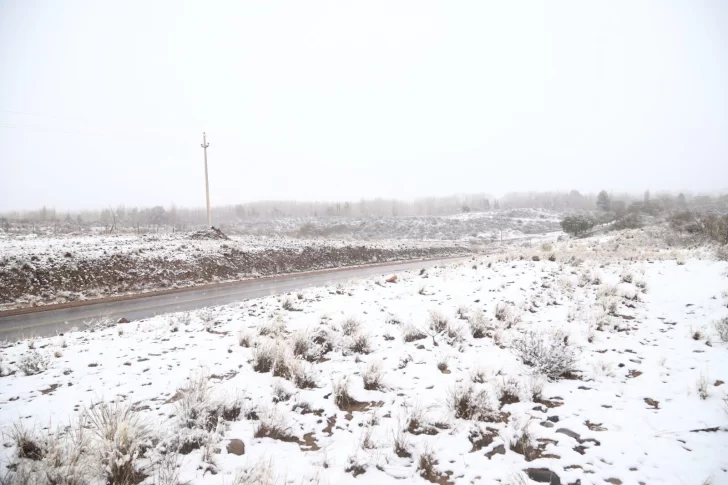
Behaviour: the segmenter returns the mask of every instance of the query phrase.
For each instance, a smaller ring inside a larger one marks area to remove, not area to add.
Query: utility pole
[[[203,142],[201,145],[204,151],[205,180],[206,194],[207,221],[208,228],[211,228],[211,219],[210,204],[209,189],[208,174],[207,151],[208,146],[209,148],[209,143],[206,142],[206,134],[207,133],[203,132]]]

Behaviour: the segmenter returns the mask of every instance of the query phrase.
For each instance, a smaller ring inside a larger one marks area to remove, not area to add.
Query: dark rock
[[[550,485],[561,485],[560,477],[550,470],[546,468],[530,468],[524,470],[530,479],[539,483],[546,483]]]
[[[491,451],[486,453],[485,456],[486,456],[490,459],[496,454],[500,454],[504,455],[505,453],[505,448],[503,444],[502,444],[495,447]]]
[[[559,417],[557,416],[551,416],[547,418],[548,420],[549,421],[554,423],[559,422]]]
[[[227,452],[239,456],[245,454],[245,446],[243,442],[239,439],[231,439],[227,446]]]

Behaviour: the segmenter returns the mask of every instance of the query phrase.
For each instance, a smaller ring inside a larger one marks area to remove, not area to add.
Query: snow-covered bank
[[[286,238],[234,236],[224,240],[194,240],[186,234],[160,234],[143,236],[122,235],[44,238],[25,237],[0,239],[0,309],[6,309],[103,297],[272,275],[401,260],[443,257],[469,253],[468,244],[434,242],[430,243],[391,241],[349,243],[338,240],[302,240]]]

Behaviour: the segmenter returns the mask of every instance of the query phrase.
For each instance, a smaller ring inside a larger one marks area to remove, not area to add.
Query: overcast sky
[[[208,132],[212,205],[261,199],[342,200],[383,196],[400,198],[486,191],[578,189],[583,191],[665,189],[711,190],[728,188],[728,2],[722,0],[590,2],[379,1],[144,1],[0,0],[0,211],[52,206],[60,210],[118,205],[205,205],[201,135]]]

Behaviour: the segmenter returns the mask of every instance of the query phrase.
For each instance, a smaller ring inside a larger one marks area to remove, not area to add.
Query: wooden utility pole
[[[206,192],[207,223],[208,228],[211,228],[210,197],[209,194],[208,169],[207,154],[207,148],[209,147],[209,143],[206,142],[206,133],[203,132],[203,142],[201,145],[204,151],[205,180]]]

